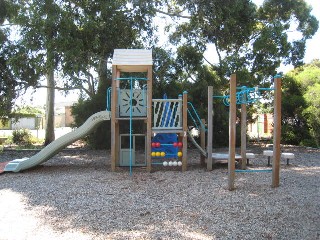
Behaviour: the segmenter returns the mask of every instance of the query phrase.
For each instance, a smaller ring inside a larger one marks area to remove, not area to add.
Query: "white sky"
[[[46,89],[40,89],[35,92],[33,90],[29,90],[21,97],[17,100],[16,105],[25,105],[23,104],[38,106],[42,106],[45,104],[46,94]],[[306,51],[305,55],[304,62],[307,63],[314,59],[320,59],[320,52],[318,48],[320,43],[320,27],[317,32],[312,39],[308,40],[307,41]],[[56,103],[69,102],[73,102],[78,100],[78,94],[75,92],[71,92],[68,96],[64,96],[60,91],[56,91]],[[320,22],[320,0],[305,0],[308,4],[312,6],[313,10],[312,13]],[[205,56],[210,62],[215,63],[217,58],[215,54],[214,55],[215,51],[212,46],[209,46]],[[279,70],[285,73],[294,68],[291,66],[281,66]],[[161,36],[166,36],[169,34],[163,30],[158,33],[160,37]],[[252,1],[258,5],[262,5],[263,0],[254,0]]]

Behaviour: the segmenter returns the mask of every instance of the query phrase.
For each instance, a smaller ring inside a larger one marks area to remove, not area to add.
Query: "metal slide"
[[[187,131],[188,135],[188,136],[191,141],[197,148],[203,156],[207,157],[207,153],[196,141],[191,134],[189,130]]]
[[[87,119],[85,123],[78,128],[73,131],[62,136],[48,145],[38,153],[30,158],[16,159],[10,162],[5,166],[4,171],[7,172],[18,172],[27,169],[31,168],[44,162],[48,160],[67,146],[79,139],[87,135],[94,130],[95,127],[103,121],[110,120],[110,111],[102,111],[92,115],[92,116]]]

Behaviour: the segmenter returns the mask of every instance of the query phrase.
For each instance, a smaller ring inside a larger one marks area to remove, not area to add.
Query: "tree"
[[[243,0],[210,0],[205,1],[196,0],[190,1],[180,0],[171,5],[161,12],[175,18],[183,18],[183,22],[176,27],[176,31],[171,35],[171,41],[175,44],[180,44],[194,47],[198,52],[203,53],[208,44],[214,44],[219,61],[218,67],[211,64],[221,77],[236,72],[244,71],[256,76],[257,80],[255,84],[269,77],[274,75],[281,62],[287,64],[291,63],[295,66],[301,65],[304,56],[306,40],[311,38],[318,29],[318,22],[316,18],[311,15],[311,7],[307,5],[305,1],[287,0],[266,0],[261,7],[257,8],[251,1]],[[289,41],[288,35],[292,30],[301,33],[301,38]]]
[[[152,21],[153,12],[149,10],[148,3],[142,4],[142,1],[113,1],[112,3],[105,1],[97,1],[93,4],[87,1],[74,1],[70,7],[78,25],[78,33],[82,42],[77,46],[78,61],[66,61],[65,70],[65,74],[70,77],[69,85],[77,85],[81,80],[81,76],[87,76],[84,74],[90,70],[97,73],[97,82],[95,82],[95,92],[88,98],[83,98],[73,109],[77,125],[82,124],[89,116],[98,111],[106,108],[106,91],[111,82],[111,66],[110,62],[115,48],[146,48],[150,47],[153,41],[152,32]],[[108,147],[110,143],[110,129],[106,127],[106,123],[97,128],[96,132],[89,136],[89,141],[95,148]],[[69,55],[65,55],[65,60],[75,55]]]
[[[297,144],[311,146],[320,146],[320,113],[319,109],[320,105],[320,80],[319,76],[320,72],[320,67],[319,60],[315,60],[310,63],[296,69],[288,73],[283,80],[283,95],[285,96],[282,101],[283,128],[282,131],[283,139],[286,143],[293,144]]]
[[[6,117],[10,116],[14,100],[29,87],[35,86],[37,82],[38,74],[33,68],[32,62],[28,59],[28,51],[25,47],[15,43],[10,38],[10,27],[13,26],[9,23],[17,13],[17,9],[16,5],[9,1],[0,0],[0,117]]]
[[[58,4],[56,4],[53,0],[37,1],[22,1],[16,0],[17,14],[11,21],[19,26],[20,38],[16,41],[18,45],[23,46],[27,51],[27,57],[32,64],[33,69],[41,76],[46,78],[47,95],[46,106],[46,127],[45,140],[44,144],[47,145],[55,139],[54,130],[54,114],[55,84],[54,74],[61,62],[61,54],[62,50],[60,43],[65,35],[61,28],[66,27],[64,18],[65,14]],[[37,80],[37,85],[39,82],[39,77]],[[69,28],[63,30],[68,31]]]
[[[282,80],[282,89],[283,93],[282,104],[282,131],[281,133],[283,142],[288,144],[297,145],[303,144],[306,140],[311,138],[309,131],[309,126],[307,120],[305,116],[304,111],[307,107],[307,103],[303,96],[304,91],[302,85],[297,81],[295,77],[289,75],[284,76]]]
[[[93,3],[86,1],[71,1],[41,0],[30,1],[14,0],[18,10],[12,22],[19,25],[20,37],[16,43],[28,49],[28,57],[33,64],[34,69],[48,81],[45,86],[41,85],[39,80],[37,87],[47,87],[47,115],[45,144],[50,143],[54,138],[53,112],[54,100],[54,89],[67,91],[73,89],[79,89],[92,98],[98,91],[105,93],[107,85],[108,68],[107,63],[112,55],[114,48],[141,46],[142,40],[150,39],[150,21],[144,9],[127,1],[120,0],[111,2],[103,1],[97,1]],[[62,82],[63,86],[59,86],[54,77],[59,71],[64,78]],[[98,73],[98,82],[93,76],[92,71]]]
[[[307,103],[307,107],[303,111],[310,127],[310,133],[316,145],[320,147],[320,87],[320,60],[315,60],[308,64],[304,65],[302,68],[298,69],[298,73],[296,76],[297,81],[303,86],[304,92],[303,97]]]

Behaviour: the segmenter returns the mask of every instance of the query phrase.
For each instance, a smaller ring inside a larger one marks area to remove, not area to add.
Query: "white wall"
[[[17,121],[14,119],[11,120],[11,125],[12,130],[23,129],[35,129],[36,127],[36,119],[34,118],[21,118]]]

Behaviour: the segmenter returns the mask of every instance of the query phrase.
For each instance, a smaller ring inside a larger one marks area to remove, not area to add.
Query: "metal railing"
[[[187,110],[189,115],[192,120],[194,124],[197,129],[203,129],[204,131],[208,131],[207,130],[205,126],[201,120],[198,114],[198,113],[191,102],[188,102],[188,106],[189,106]]]

